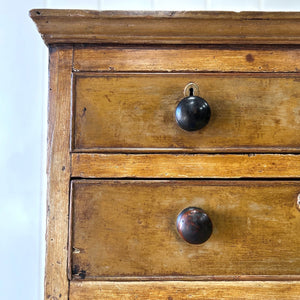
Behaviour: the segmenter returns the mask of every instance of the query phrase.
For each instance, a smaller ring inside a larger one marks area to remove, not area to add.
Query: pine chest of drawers
[[[152,12],[109,12],[58,10],[32,10],[30,14],[49,48],[48,175],[45,299],[272,299],[299,299],[300,295],[300,155],[300,13]]]

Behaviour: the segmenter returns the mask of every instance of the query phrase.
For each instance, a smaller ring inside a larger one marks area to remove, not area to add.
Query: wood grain
[[[203,299],[208,300],[223,299],[252,300],[256,299],[275,300],[298,300],[300,293],[300,283],[295,281],[289,282],[177,282],[171,281],[169,282],[120,282],[116,283],[106,282],[71,282],[70,289],[70,300],[74,300],[115,299],[120,299],[125,300],[130,299],[153,300],[161,300],[192,299],[198,300]]]
[[[300,155],[292,155],[269,154],[262,155],[258,154],[254,155],[234,155],[230,154],[222,155],[207,155],[196,154],[192,155],[182,154],[134,154],[130,155],[122,154],[95,154],[73,153],[71,158],[72,162],[71,173],[71,177],[92,178],[191,178],[294,178],[300,178]]]
[[[70,134],[70,123],[69,119],[70,113],[71,87],[72,55],[73,54],[72,47],[50,47],[50,53],[49,72],[50,72],[49,95],[48,118],[48,154],[47,177],[48,182],[47,191],[47,221],[46,244],[46,250],[45,299],[55,300],[59,299],[64,300],[68,300],[69,283],[67,276],[68,234],[68,218],[70,167],[70,156],[69,152]]]
[[[104,12],[76,10],[35,10],[29,12],[46,44],[50,46],[50,86],[49,99],[47,222],[46,249],[45,299],[55,300],[134,299],[300,299],[300,220],[296,202],[300,191],[299,181],[290,181],[299,177],[299,156],[290,154],[300,152],[299,54],[300,34],[300,13],[258,12]],[[204,130],[192,133],[183,132],[174,121],[174,109],[181,98],[184,87],[190,80],[199,83],[201,96],[207,99],[213,110],[211,122]],[[207,211],[213,222],[213,235],[205,244],[197,246],[186,244],[177,233],[175,224],[178,213],[188,206],[198,206]],[[103,178],[102,180],[78,179],[71,182],[73,188],[70,196],[70,176],[78,178]],[[250,180],[208,180],[207,178],[230,179],[247,178]],[[223,155],[210,155],[209,152],[228,153]],[[104,154],[86,152],[126,152]],[[253,177],[270,179],[257,182]],[[279,154],[254,154],[253,152],[275,153]],[[117,180],[116,177],[136,180]],[[171,180],[154,180],[164,177]]]
[[[283,12],[243,12],[239,13],[231,12],[161,12],[144,12],[134,11],[130,12],[110,11],[62,10],[36,9],[30,11],[30,16],[35,22],[46,44],[61,43],[106,43],[129,44],[300,44],[300,14],[296,12],[291,13]]]
[[[300,106],[299,77],[291,74],[278,75],[248,74],[139,74],[126,73],[122,74],[104,74],[94,75],[90,73],[75,75],[74,90],[74,100],[75,110],[74,115],[73,150],[82,152],[86,151],[105,152],[128,152],[132,151],[161,152],[273,152],[277,151],[288,152],[300,152],[300,124],[299,120]],[[209,104],[212,112],[209,124],[203,129],[193,132],[184,131],[177,124],[175,118],[175,110],[177,105],[182,98],[184,88],[190,81],[199,84],[200,94]]]
[[[153,47],[128,47],[124,46],[108,47],[95,47],[85,46],[77,46],[74,50],[74,71],[111,71],[115,72],[126,71],[151,72],[299,72],[300,68],[300,50],[296,48],[263,47],[253,48],[228,47],[202,48],[198,46],[173,47],[169,46]]]
[[[241,276],[245,275],[256,276],[300,275],[300,234],[300,215],[296,205],[297,196],[300,191],[299,181],[286,182],[272,181],[203,181],[199,180],[169,181],[149,181],[75,180],[72,186],[73,201],[72,220],[72,268],[73,278],[79,280],[100,279],[131,280],[158,277],[165,280],[169,277],[188,280],[198,276],[209,279],[213,276]],[[201,208],[206,211],[213,223],[213,233],[209,240],[201,245],[192,245],[185,242],[178,234],[176,228],[176,216],[185,208],[190,206]]]

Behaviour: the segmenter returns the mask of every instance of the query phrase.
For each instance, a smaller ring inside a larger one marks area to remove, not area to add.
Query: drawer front
[[[299,182],[291,181],[203,181],[199,180],[169,181],[75,180],[72,184],[71,233],[71,245],[72,249],[70,267],[73,279],[127,279],[165,277],[182,279],[240,276],[300,275],[300,214],[296,204],[300,186]],[[178,214],[187,207],[199,207],[206,211],[213,224],[213,233],[207,241],[198,245],[186,243],[177,231],[176,222]]]
[[[300,60],[299,62],[300,50],[296,47],[277,47],[273,45],[247,48],[233,45],[213,46],[178,46],[174,47],[161,45],[157,46],[126,47],[125,45],[109,47],[102,46],[98,47],[83,45],[76,45],[74,49],[73,65],[75,71],[80,71],[103,72],[112,70],[118,72],[130,71],[131,72],[227,72],[288,72],[299,72],[300,68]]]
[[[75,75],[74,88],[73,151],[95,151],[99,152],[110,151],[137,151],[158,152],[162,151],[189,152],[277,152],[300,152],[300,98],[299,79],[296,75],[288,74],[275,75],[253,74],[225,74],[221,75],[209,74],[131,74],[127,73],[94,75],[87,73]],[[211,117],[208,125],[197,131],[190,132],[182,129],[177,125],[175,118],[175,108],[183,97],[183,90],[189,82],[197,83],[200,91],[199,95],[207,101],[211,109]]]

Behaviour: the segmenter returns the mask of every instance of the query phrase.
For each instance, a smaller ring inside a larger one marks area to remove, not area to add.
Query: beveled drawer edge
[[[200,73],[211,72],[215,74],[220,73],[224,76],[227,72],[231,73],[234,72],[267,73],[270,77],[274,73],[300,73],[300,63],[297,58],[300,54],[300,50],[296,48],[276,47],[267,47],[251,48],[250,46],[242,48],[237,48],[215,47],[197,48],[191,46],[163,47],[128,46],[128,45],[114,47],[108,46],[97,47],[84,45],[85,46],[75,46],[74,51],[73,72],[79,73],[88,72],[169,72],[190,73],[196,72]]]
[[[83,78],[88,77],[93,78],[106,77],[110,77],[147,76],[152,77],[150,76],[165,75],[163,74],[175,76],[190,75],[188,76],[194,75],[206,77],[214,77],[218,78],[231,77],[270,78],[296,78],[296,81],[300,81],[300,72],[253,72],[249,71],[241,72],[240,71],[234,72],[215,72],[205,71],[201,72],[193,71],[190,72],[186,71],[178,71],[170,72],[161,70],[157,71],[141,71],[135,70],[131,71],[126,70],[118,71],[108,71],[106,70],[102,72],[86,71],[85,70],[79,71],[73,71],[72,76],[76,78]]]
[[[94,277],[90,276],[83,278],[82,274],[78,275],[73,274],[73,276],[69,279],[71,282],[94,281],[106,282],[115,281],[119,282],[134,281],[140,282],[159,281],[202,281],[200,282],[207,281],[205,282],[218,281],[230,282],[237,281],[250,281],[254,282],[263,281],[299,281],[300,284],[300,275],[219,275],[211,276],[213,275],[201,276],[184,275],[172,276],[167,276],[163,275],[159,276],[99,276]]]
[[[141,154],[164,154],[168,153],[177,154],[225,154],[245,154],[249,155],[254,154],[258,155],[264,153],[269,155],[282,153],[283,154],[300,154],[300,147],[252,147],[248,146],[238,147],[215,147],[187,148],[160,148],[154,147],[150,148],[146,147],[130,147],[132,148],[124,147],[94,147],[88,148],[82,147],[77,149],[74,146],[69,150],[73,153],[82,154],[80,153],[93,154],[101,153],[104,154]]]
[[[300,155],[284,154],[181,154],[103,154],[71,153],[71,177],[82,178],[230,178],[234,179],[241,178],[300,178]]]
[[[70,283],[70,289],[69,300],[79,300],[83,299],[90,300],[101,298],[106,299],[132,299],[133,295],[139,299],[153,299],[157,300],[162,299],[185,299],[188,297],[191,299],[220,299],[220,294],[223,299],[268,299],[273,300],[278,299],[282,300],[286,299],[293,300],[298,300],[300,292],[300,283],[296,281],[287,281],[277,282],[271,281],[259,282],[247,282],[243,281],[229,282],[176,282],[172,281],[158,282],[73,282]]]

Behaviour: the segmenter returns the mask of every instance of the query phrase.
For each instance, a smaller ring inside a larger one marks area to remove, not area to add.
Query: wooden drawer
[[[264,277],[288,278],[300,276],[300,219],[296,204],[297,196],[300,191],[300,183],[295,181],[203,181],[199,180],[165,181],[79,180],[75,180],[72,184],[71,239],[72,248],[70,269],[72,269],[70,276],[74,279],[95,280],[119,280],[167,278],[186,279],[213,279]],[[176,216],[185,208],[190,206],[203,208],[211,218],[213,225],[213,232],[209,240],[200,245],[193,245],[184,241],[176,230]]]
[[[79,151],[116,152],[139,151],[216,152],[300,152],[300,124],[299,120],[300,106],[299,77],[291,73],[287,74],[220,74],[173,74],[154,73],[150,74],[140,73],[99,73],[95,75],[88,73],[80,73],[75,75],[74,88],[73,151]],[[183,97],[183,90],[190,81],[198,84],[201,96],[208,102],[211,108],[211,118],[207,126],[195,132],[186,132],[178,126],[175,119],[175,108]]]

